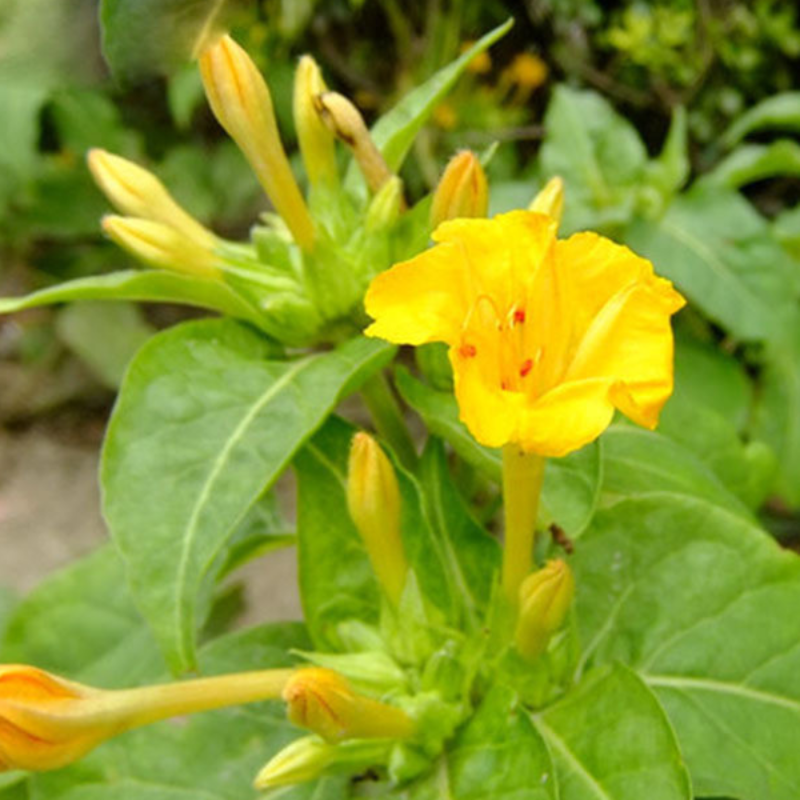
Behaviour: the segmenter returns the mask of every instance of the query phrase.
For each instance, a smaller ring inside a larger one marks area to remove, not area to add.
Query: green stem
[[[363,397],[373,419],[377,431],[391,446],[404,467],[408,469],[414,469],[417,461],[417,456],[412,439],[407,427],[400,407],[388,383],[385,374],[381,372],[374,376],[363,385],[361,390]]]
[[[536,523],[546,460],[537,454],[522,452],[516,444],[507,444],[503,450],[503,488],[505,527],[505,536],[502,571],[502,585],[511,608],[517,609],[519,586],[533,568],[533,549]]]

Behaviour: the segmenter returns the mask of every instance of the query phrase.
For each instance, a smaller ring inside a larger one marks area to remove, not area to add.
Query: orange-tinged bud
[[[227,34],[203,52],[200,58],[200,69],[207,97],[215,116],[246,156],[268,196],[301,248],[308,250],[313,246],[314,236],[313,223],[281,142],[270,94],[266,83],[248,54]]]
[[[158,178],[146,169],[126,159],[98,148],[89,151],[87,158],[89,168],[96,182],[114,206],[124,214],[157,222],[170,226],[185,236],[208,248],[214,248],[216,237],[181,207],[170,194]]]
[[[515,641],[517,648],[522,656],[532,661],[544,653],[552,636],[565,622],[574,597],[574,578],[569,567],[563,560],[558,559],[549,561],[544,568],[529,575],[521,584],[519,594],[520,602]]]
[[[400,492],[393,466],[378,444],[371,436],[362,432],[354,436],[350,451],[347,490],[347,498],[349,511],[366,547],[374,571],[391,602],[397,607],[405,585],[408,568],[400,531]]]
[[[333,136],[327,125],[323,122],[316,107],[316,98],[327,90],[318,65],[311,56],[305,55],[300,58],[295,74],[293,105],[293,111],[300,149],[308,178],[312,185],[319,183],[334,185],[338,177]]]
[[[0,770],[19,769],[41,771],[59,768],[80,758],[104,740],[124,731],[170,717],[225,706],[279,697],[291,674],[292,670],[269,670],[126,690],[106,691],[75,683],[27,665],[0,665]]]
[[[459,218],[486,217],[488,210],[488,182],[484,171],[477,156],[469,150],[464,150],[455,155],[448,164],[434,193],[431,212],[431,222],[434,227],[447,220]]]
[[[335,92],[326,92],[316,97],[316,108],[322,119],[336,137],[351,149],[355,158],[371,192],[376,193],[393,175],[370,135],[362,116],[354,104],[347,97]]]
[[[554,176],[537,195],[531,203],[528,210],[535,212],[546,214],[560,224],[563,215],[564,197],[564,183],[562,178],[558,176]]]
[[[218,261],[213,249],[187,236],[171,226],[145,219],[107,215],[102,220],[103,230],[113,241],[139,259],[157,268],[210,278],[219,278],[222,274],[218,266]]]
[[[328,742],[338,742],[348,739],[401,739],[410,737],[414,731],[414,723],[408,715],[400,709],[356,693],[345,678],[331,670],[323,668],[308,668],[297,671],[287,683],[283,693],[289,720],[295,724],[313,731]]]

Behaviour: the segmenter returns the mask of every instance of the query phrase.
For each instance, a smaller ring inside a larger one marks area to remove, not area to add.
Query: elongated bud
[[[313,223],[292,171],[281,142],[270,94],[266,83],[247,53],[227,34],[200,56],[200,69],[207,97],[215,116],[246,156],[265,191],[300,247],[306,250],[311,249],[314,239]]]
[[[529,206],[528,210],[549,215],[552,218],[559,224],[562,218],[564,201],[564,184],[563,179],[558,176],[554,176],[536,196]]]
[[[392,604],[397,607],[404,588],[408,569],[400,531],[400,496],[398,482],[391,463],[375,440],[366,433],[357,433],[353,439],[350,452],[347,491],[347,498],[349,511],[366,547],[374,571]]]
[[[371,765],[384,763],[388,760],[391,744],[386,742],[369,741],[347,742],[339,744],[332,744],[322,741],[316,736],[309,736],[294,741],[276,754],[259,773],[254,782],[255,788],[263,790],[293,785],[317,779],[327,773],[337,770],[347,769],[352,771],[361,770]]]
[[[312,185],[319,183],[335,185],[338,177],[333,135],[321,118],[316,106],[315,99],[327,90],[318,65],[311,56],[305,55],[300,58],[295,74],[293,105],[293,111],[300,149],[308,178]]]
[[[516,646],[521,655],[529,660],[534,660],[545,651],[552,635],[563,625],[569,611],[574,595],[574,578],[570,569],[564,560],[550,560],[544,568],[529,575],[520,585],[520,604],[516,635]]]
[[[395,176],[384,183],[372,199],[368,208],[364,224],[367,231],[377,231],[389,228],[397,221],[403,208],[403,183],[399,177]]]
[[[96,182],[114,206],[124,214],[157,222],[170,226],[189,238],[209,248],[213,248],[217,238],[179,205],[156,176],[142,167],[126,159],[103,150],[96,148],[89,151],[87,158],[89,168]]]
[[[382,155],[373,141],[359,111],[349,99],[337,92],[326,92],[316,97],[316,108],[324,122],[336,137],[351,149],[371,192],[376,193],[393,175]]]
[[[405,739],[414,733],[414,723],[408,715],[400,709],[356,693],[345,678],[331,670],[323,668],[308,668],[297,671],[287,683],[282,696],[287,704],[287,714],[291,722],[314,732],[329,742],[340,742],[347,739]]]
[[[455,155],[448,164],[434,193],[431,211],[431,222],[434,227],[447,220],[470,217],[486,217],[488,210],[488,182],[484,171],[477,156],[472,151],[464,150]]]
[[[170,226],[161,223],[139,218],[108,215],[102,219],[103,230],[113,241],[139,259],[157,268],[210,278],[220,278],[222,273],[217,265],[218,261],[212,249]]]
[[[292,674],[292,670],[273,670],[212,678],[126,690],[105,691],[72,682],[25,664],[0,666],[0,770],[21,769],[41,771],[59,768],[80,758],[102,741],[124,731],[173,716],[278,697]]]

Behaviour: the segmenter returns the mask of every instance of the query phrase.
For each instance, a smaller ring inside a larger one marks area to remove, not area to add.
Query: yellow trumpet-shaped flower
[[[307,250],[313,246],[314,236],[313,223],[281,142],[270,94],[266,83],[248,54],[227,34],[203,52],[200,58],[200,70],[207,97],[215,116],[248,159],[265,191],[300,247]]]
[[[2,665],[0,669],[0,770],[20,769],[41,771],[59,768],[80,758],[101,742],[124,731],[174,716],[232,705],[279,697],[293,670],[271,670],[238,674],[125,690],[101,690],[66,680],[28,665]]]
[[[434,193],[431,210],[431,221],[434,226],[451,219],[463,218],[486,217],[489,199],[487,178],[478,158],[473,152],[466,150],[458,153],[450,160]]]
[[[436,246],[378,276],[366,295],[366,311],[376,320],[365,333],[399,343],[418,345],[434,341],[446,341],[455,376],[455,389],[462,419],[479,442],[494,447],[515,442],[524,452],[561,457],[597,438],[609,424],[616,408],[637,423],[652,429],[673,387],[673,338],[669,319],[685,302],[668,281],[655,276],[651,262],[595,233],[578,233],[565,240],[556,240],[556,223],[549,215],[517,210],[488,220],[456,220],[443,223],[433,234]]]
[[[346,679],[330,669],[313,667],[297,671],[284,687],[283,698],[287,704],[288,717],[294,724],[311,730],[327,741],[337,742],[349,739],[402,739],[410,737],[414,731],[414,724],[411,718],[401,709],[364,696],[354,691]]]
[[[210,243],[199,241],[168,225],[147,219],[107,215],[102,222],[103,231],[121,247],[143,261],[157,268],[210,278],[219,278],[222,274],[218,266],[218,262]]]
[[[142,218],[170,226],[186,237],[209,249],[214,247],[217,238],[178,204],[157,177],[142,167],[126,159],[95,147],[89,151],[87,159],[90,170],[97,184],[119,211],[129,216]]]

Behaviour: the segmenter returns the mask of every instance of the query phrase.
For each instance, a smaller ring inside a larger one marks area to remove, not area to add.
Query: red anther
[[[477,348],[471,344],[465,343],[460,346],[459,350],[459,354],[464,358],[472,358],[476,356],[477,352]]]
[[[533,361],[529,358],[524,361],[519,371],[520,377],[524,378],[531,370],[533,366]]]
[[[516,309],[513,315],[513,319],[515,323],[524,323],[526,318],[525,309]]]

